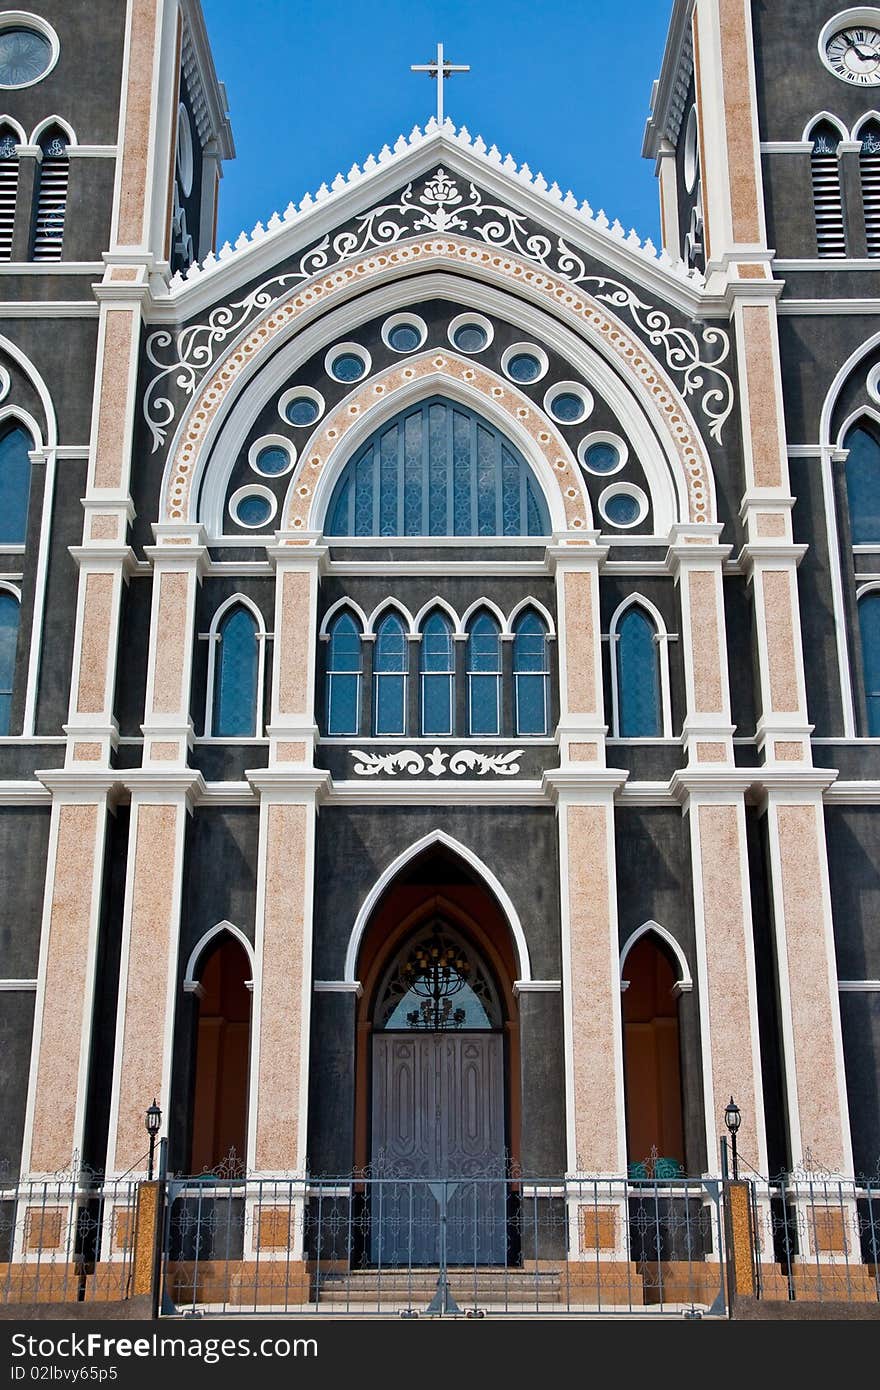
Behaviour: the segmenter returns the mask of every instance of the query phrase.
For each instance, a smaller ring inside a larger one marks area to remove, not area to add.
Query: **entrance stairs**
[[[439,1269],[431,1268],[348,1271],[343,1274],[323,1273],[313,1283],[313,1299],[320,1306],[342,1312],[348,1307],[359,1312],[377,1311],[388,1312],[425,1312],[438,1290]],[[448,1270],[449,1293],[463,1312],[478,1309],[485,1311],[521,1311],[559,1303],[562,1298],[562,1280],[558,1271],[526,1271],[487,1267],[463,1269],[453,1267]]]

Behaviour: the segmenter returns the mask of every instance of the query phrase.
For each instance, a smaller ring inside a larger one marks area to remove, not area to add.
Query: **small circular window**
[[[689,114],[685,134],[684,147],[683,170],[685,185],[688,193],[693,192],[699,172],[698,126],[696,106],[693,106]]]
[[[384,343],[395,352],[403,354],[416,351],[423,345],[427,336],[427,326],[421,318],[410,314],[397,314],[386,320],[381,331]]]
[[[297,455],[288,441],[279,436],[265,436],[254,443],[249,450],[248,459],[251,468],[261,476],[274,477],[287,473],[292,467]]]
[[[540,380],[546,373],[548,366],[546,354],[537,345],[526,343],[518,343],[507,349],[502,356],[501,363],[502,369],[509,378],[518,384],[527,385]]]
[[[577,382],[561,382],[550,388],[545,395],[544,404],[547,411],[557,422],[566,425],[578,424],[588,417],[593,408],[593,399],[589,392]]]
[[[329,351],[325,359],[325,368],[330,376],[344,384],[351,384],[363,378],[370,371],[371,361],[369,354],[359,344],[351,343],[338,344]]]
[[[229,504],[230,515],[239,525],[252,529],[261,528],[271,521],[277,509],[277,502],[274,496],[268,489],[260,487],[245,487],[236,491],[231,498]]]
[[[598,433],[590,435],[582,440],[578,448],[578,457],[583,467],[591,473],[598,475],[608,475],[618,472],[624,465],[628,456],[628,450],[624,441],[615,435]]]
[[[632,528],[640,523],[647,515],[648,507],[647,498],[642,490],[631,485],[617,484],[605,489],[599,500],[599,508],[602,518],[612,527],[622,529]]]
[[[181,186],[184,197],[189,197],[192,191],[194,172],[194,156],[192,136],[188,114],[184,104],[180,102],[178,110],[177,145],[177,167]]]
[[[282,395],[278,407],[281,418],[291,424],[300,427],[310,427],[324,414],[325,402],[319,392],[309,387],[293,387]]]
[[[490,321],[481,315],[471,314],[462,314],[453,319],[449,326],[448,334],[450,342],[460,351],[469,354],[479,353],[489,346],[494,336],[494,332]]]
[[[57,61],[60,46],[54,31],[45,22],[34,19],[34,23],[24,23],[24,17],[16,14],[4,23],[0,17],[0,87],[11,89],[29,86],[44,78]]]

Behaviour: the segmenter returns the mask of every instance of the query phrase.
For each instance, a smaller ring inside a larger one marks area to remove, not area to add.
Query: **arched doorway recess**
[[[623,1017],[627,1147],[631,1177],[672,1178],[685,1172],[685,1149],[680,1052],[679,1007],[680,980],[677,967],[659,936],[653,930],[642,935],[628,952],[622,969],[627,985],[623,995]]]
[[[251,964],[241,944],[225,932],[215,940],[199,967],[198,1016],[193,1103],[191,1170],[194,1174],[220,1167],[230,1176],[240,1176],[245,1170],[251,1001],[250,988]]]

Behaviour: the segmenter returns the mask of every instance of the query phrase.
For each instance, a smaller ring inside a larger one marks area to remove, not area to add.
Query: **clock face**
[[[858,86],[880,86],[880,28],[864,25],[852,25],[839,30],[828,40],[825,50],[826,64],[839,79]]]

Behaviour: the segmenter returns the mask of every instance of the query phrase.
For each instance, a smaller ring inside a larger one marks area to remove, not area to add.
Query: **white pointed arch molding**
[[[551,307],[554,314],[570,325],[616,367],[646,406],[677,465],[687,496],[687,521],[712,522],[715,516],[714,486],[707,451],[685,400],[665,368],[608,305],[564,277],[540,268],[521,256],[450,236],[426,236],[346,261],[332,270],[314,275],[268,309],[245,330],[234,347],[203,378],[193,400],[176,433],[163,480],[163,521],[176,522],[192,520],[201,469],[213,434],[239,384],[248,379],[261,355],[322,312],[380,279],[388,279],[412,269],[450,267],[503,287],[515,286],[519,295]],[[156,397],[157,384],[165,380],[165,368],[155,354],[158,347],[174,342],[174,335],[165,328],[149,339],[148,356],[162,371],[147,387],[143,412],[160,443],[175,415],[173,403]],[[605,296],[623,310],[633,305],[622,285],[619,296]],[[684,381],[685,391],[694,392],[699,353]],[[200,362],[211,360],[215,339],[209,334]],[[664,344],[669,333],[682,333],[668,325],[657,337]],[[198,325],[190,331],[194,345],[199,344]],[[309,465],[305,456],[298,471],[304,473]],[[673,353],[667,352],[670,362],[682,360]]]
[[[199,994],[201,987],[199,979],[200,968],[208,949],[217,938],[227,935],[236,941],[244,950],[251,972],[251,979],[245,981],[246,988],[252,989],[255,964],[254,949],[242,930],[227,920],[223,920],[207,930],[193,948],[188,959],[183,982],[183,992]]]
[[[625,962],[630,952],[639,940],[648,935],[653,935],[665,944],[671,953],[678,967],[678,977],[674,986],[674,993],[679,994],[693,991],[693,981],[687,959],[680,945],[665,927],[651,919],[641,925],[628,937],[621,950],[620,963],[621,991],[625,991],[629,983],[623,976]]]
[[[495,898],[507,921],[513,940],[520,977],[518,983],[528,986],[532,979],[528,946],[519,916],[506,890],[491,870],[470,848],[438,828],[410,845],[389,864],[373,885],[362,904],[352,928],[346,953],[343,979],[337,986],[353,989],[358,985],[357,968],[361,942],[373,912],[386,889],[406,866],[426,850],[435,845],[443,845],[473,869]]]

